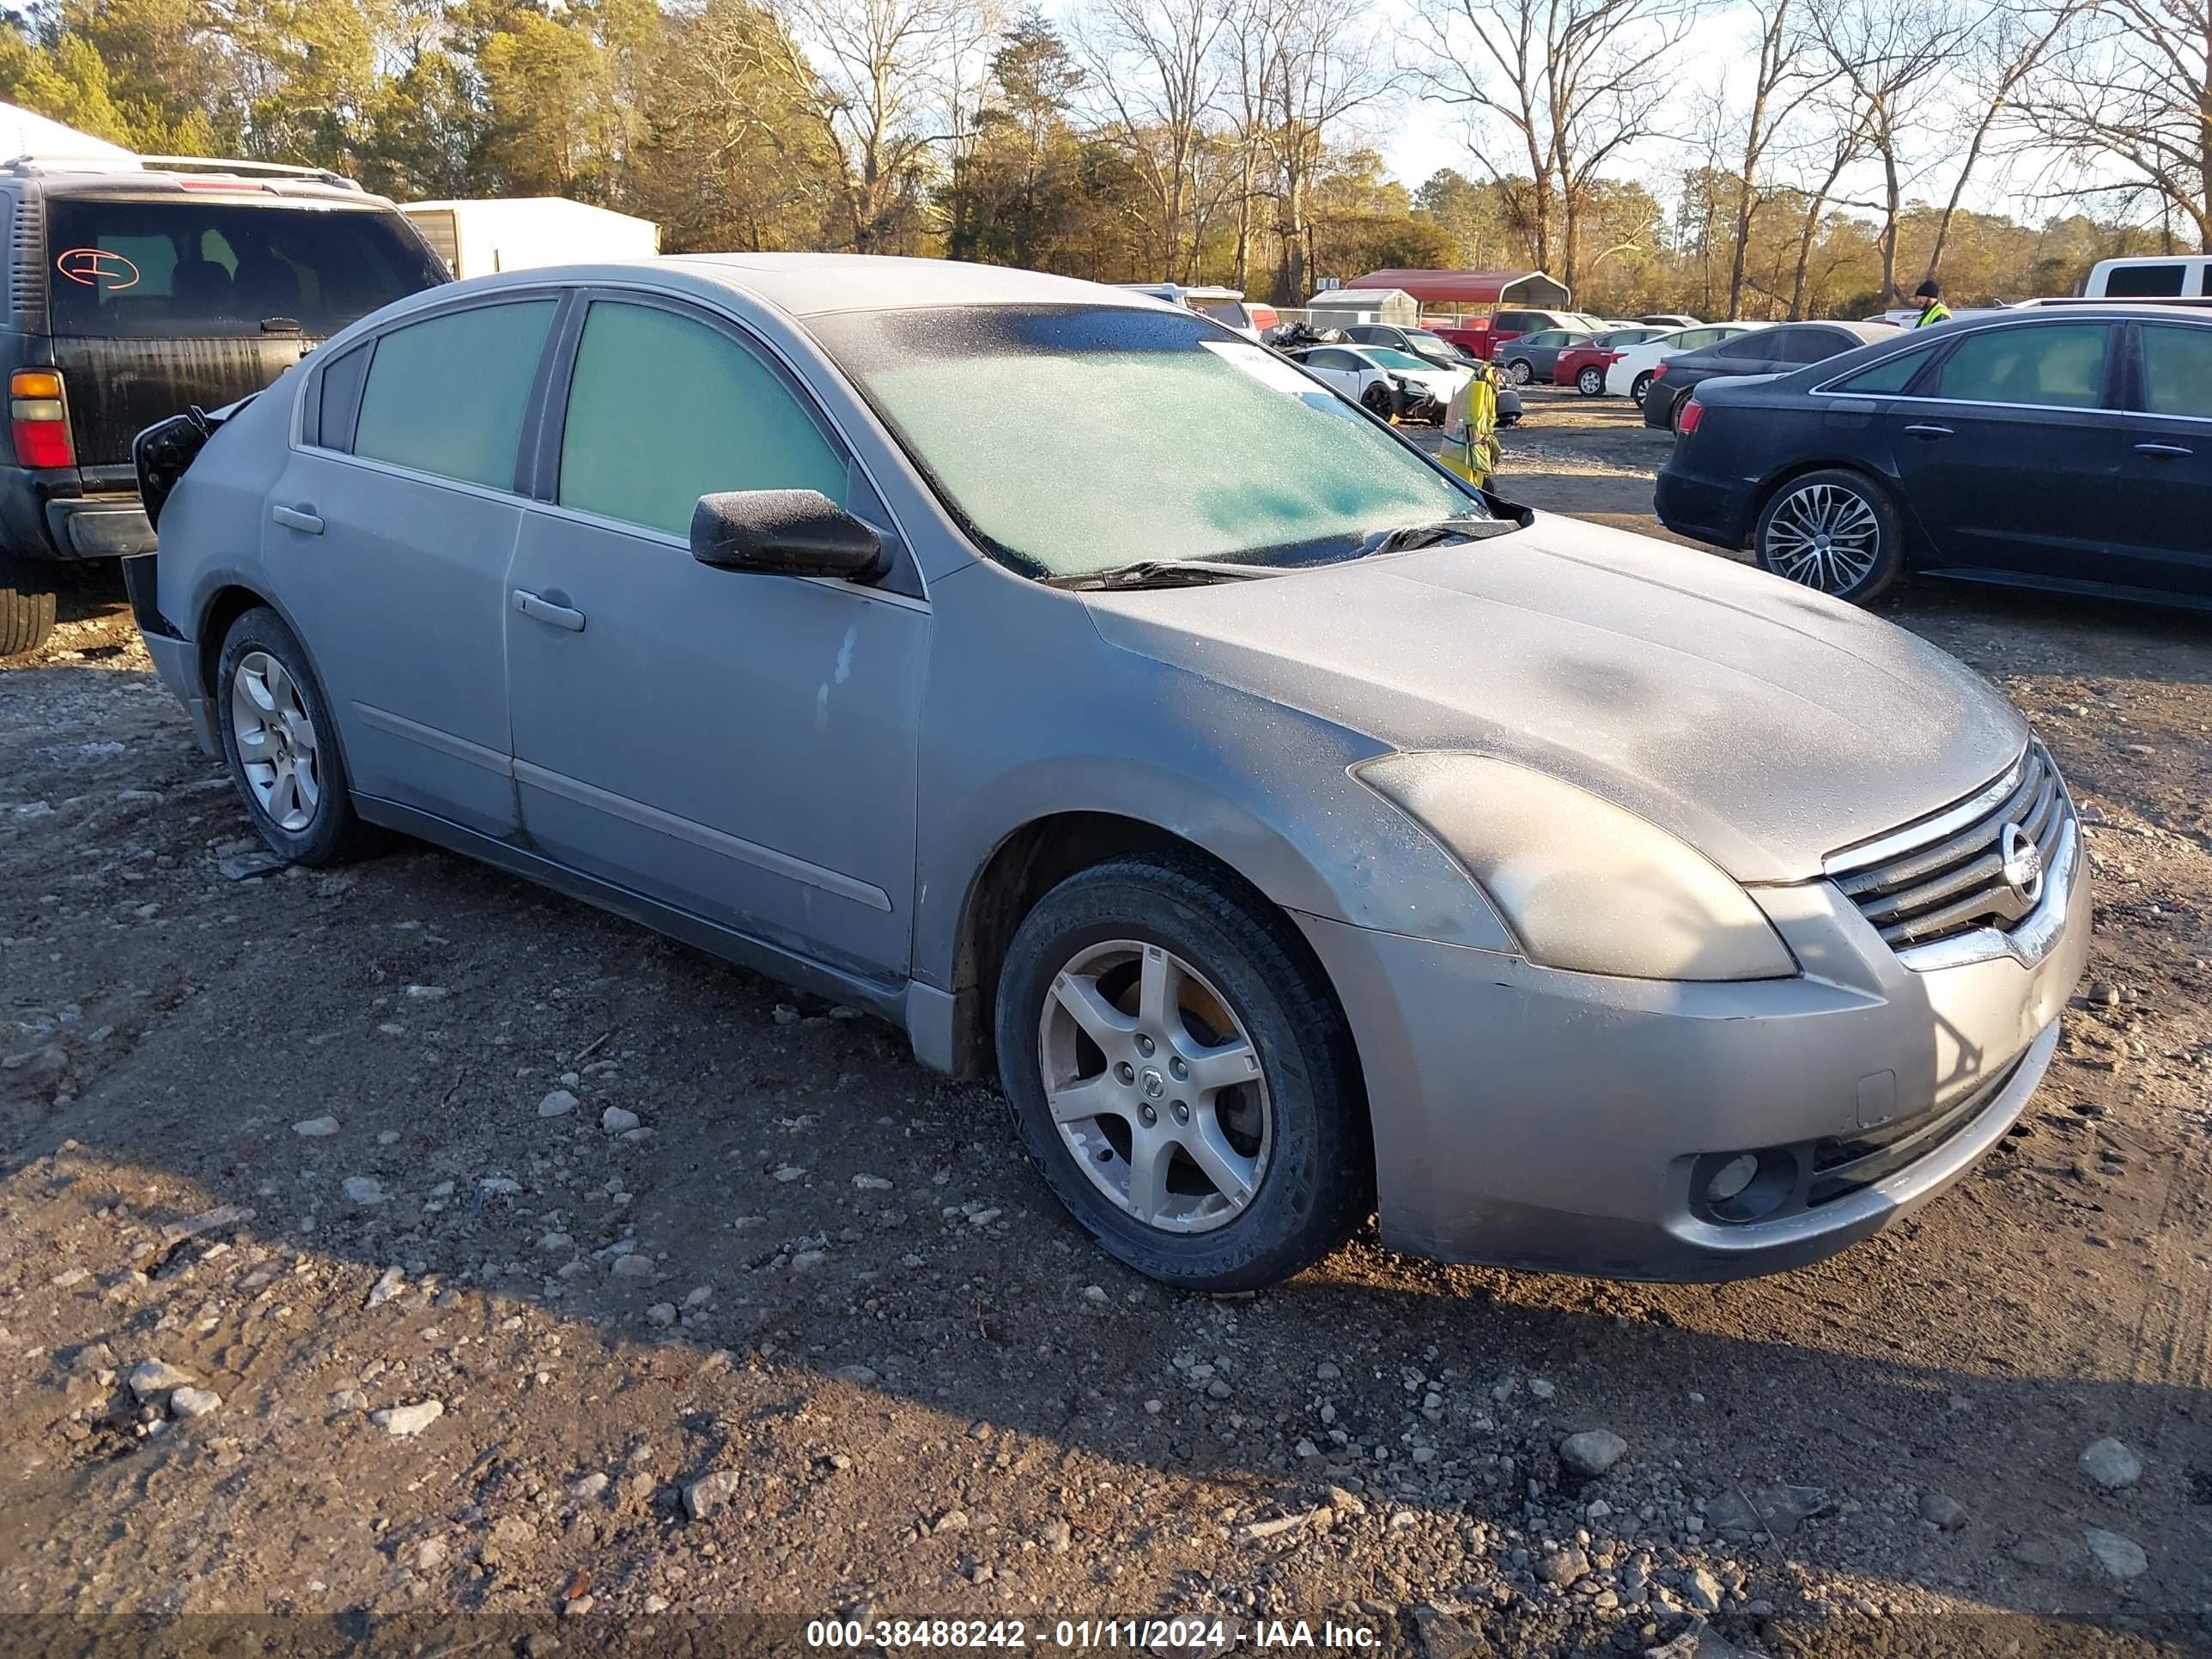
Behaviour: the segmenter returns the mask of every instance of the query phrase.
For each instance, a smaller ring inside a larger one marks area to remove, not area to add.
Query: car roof
[[[833,313],[962,305],[1080,303],[1147,307],[1166,303],[1139,291],[1012,268],[928,258],[833,253],[720,253],[677,256],[632,264],[678,267],[750,295],[794,318]]]

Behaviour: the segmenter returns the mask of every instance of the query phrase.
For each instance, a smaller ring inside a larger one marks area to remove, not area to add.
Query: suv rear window
[[[290,323],[308,337],[325,337],[392,300],[448,280],[433,256],[394,211],[285,202],[264,205],[184,199],[62,198],[50,200],[47,210],[51,329],[55,335],[91,337],[254,337]]]

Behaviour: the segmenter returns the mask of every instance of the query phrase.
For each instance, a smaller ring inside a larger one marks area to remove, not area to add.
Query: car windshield
[[[1393,369],[1420,371],[1429,369],[1431,366],[1413,354],[1395,348],[1377,346],[1367,348],[1364,354],[1377,365]]]
[[[1480,497],[1341,398],[1274,355],[1188,314],[1088,304],[941,307],[820,316],[810,325],[967,529],[994,556],[1028,574],[1071,578],[1139,562],[1231,561],[1293,564],[1356,556],[1378,529],[1490,515]]]

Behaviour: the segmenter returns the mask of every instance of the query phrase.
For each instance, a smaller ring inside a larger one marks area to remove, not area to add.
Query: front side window
[[[1368,366],[1364,360],[1349,352],[1332,349],[1308,353],[1304,361],[1312,368],[1335,371],[1362,370]]]
[[[325,337],[391,301],[446,282],[448,276],[399,215],[389,210],[246,204],[181,196],[161,200],[88,197],[53,198],[47,206],[49,318],[53,333],[69,337],[246,337],[295,329],[310,337]]]
[[[2154,413],[2212,420],[2212,328],[2166,325],[2144,325],[2142,332],[2147,407]]]
[[[1994,330],[1966,337],[1939,368],[1925,395],[1952,400],[2048,407],[2095,408],[2100,404],[2111,332],[2105,324],[2080,323]]]
[[[945,307],[832,314],[812,319],[815,332],[976,540],[1008,565],[1045,578],[1078,577],[1141,560],[1304,563],[1358,555],[1376,531],[1487,515],[1481,500],[1388,430],[1255,345],[1219,337],[1195,320],[1127,307],[1080,305]]]
[[[1424,371],[1431,366],[1412,354],[1386,346],[1370,348],[1367,356],[1370,361],[1386,368],[1401,371]]]
[[[766,363],[724,332],[696,319],[653,306],[600,301],[592,306],[580,341],[562,434],[558,501],[563,505],[684,538],[699,498],[707,494],[767,489],[812,489],[843,505],[848,477],[845,461],[792,391]]]
[[[454,311],[392,330],[375,340],[354,435],[354,454],[504,491],[514,486],[519,445],[533,380],[556,302],[550,297]]]

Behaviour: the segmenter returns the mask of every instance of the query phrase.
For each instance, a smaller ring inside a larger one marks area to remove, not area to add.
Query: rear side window
[[[1828,330],[1806,328],[1784,331],[1775,355],[1781,361],[1802,364],[1815,363],[1856,347],[1861,342],[1848,335]]]
[[[1739,337],[1715,348],[1714,356],[1733,361],[1765,361],[1780,355],[1786,331],[1760,332]]]
[[[355,421],[359,410],[365,379],[373,351],[373,343],[353,348],[323,368],[319,384],[318,416],[315,441],[323,447],[348,452],[352,447]]]
[[[1872,394],[1901,392],[1928,361],[1935,348],[1925,347],[1890,357],[1828,387],[1830,391]]]
[[[2146,325],[2141,330],[2146,385],[2146,406],[2154,413],[2212,420],[2212,328]]]
[[[2045,407],[2094,408],[2100,404],[2111,332],[2106,325],[2084,323],[1996,330],[1965,337],[1940,367],[1925,395],[1941,398]]]
[[[2182,262],[2116,267],[2106,273],[2105,295],[2116,298],[2147,298],[2182,296],[2187,266]]]
[[[63,197],[47,206],[48,283],[52,332],[71,337],[249,337],[293,331],[322,338],[391,301],[447,281],[448,276],[395,211],[384,210],[231,204],[185,196],[169,200]]]
[[[848,477],[846,464],[797,397],[766,363],[721,331],[659,307],[601,301],[592,306],[580,343],[563,430],[558,499],[561,504],[684,537],[700,497],[709,493],[770,489],[812,489],[843,505]]]
[[[355,432],[353,452],[356,455],[505,491],[514,487],[519,446],[532,386],[556,301],[549,298],[472,307],[394,329],[376,340]]]

